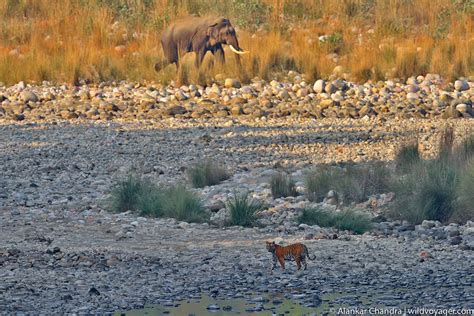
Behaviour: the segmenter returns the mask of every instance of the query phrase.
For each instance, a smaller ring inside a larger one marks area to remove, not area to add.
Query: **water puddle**
[[[124,311],[118,311],[113,314],[116,316],[170,315],[183,316],[189,316],[194,315],[198,316],[205,315],[217,316],[221,315],[225,316],[236,315],[319,315],[327,313],[333,315],[338,308],[343,306],[347,307],[357,305],[361,306],[369,303],[366,298],[361,300],[352,298],[352,302],[347,295],[339,293],[328,294],[323,295],[321,301],[317,302],[311,307],[300,304],[297,300],[287,299],[282,295],[270,295],[254,297],[247,299],[242,298],[238,299],[218,299],[203,295],[198,299],[192,299],[175,302],[164,302],[159,305],[148,306],[143,309]]]

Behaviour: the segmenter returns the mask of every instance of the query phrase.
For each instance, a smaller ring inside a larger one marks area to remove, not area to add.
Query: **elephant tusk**
[[[242,55],[247,53],[249,52],[240,51],[236,50],[232,45],[229,45],[230,48],[232,52],[234,52],[236,54]]]

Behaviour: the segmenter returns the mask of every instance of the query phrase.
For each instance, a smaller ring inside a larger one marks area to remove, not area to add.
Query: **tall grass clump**
[[[416,165],[420,162],[421,158],[417,142],[413,142],[411,143],[405,144],[399,148],[395,158],[396,169],[401,172],[405,173],[409,171]]]
[[[416,224],[421,222],[425,219],[443,221],[447,221],[454,212],[456,207],[458,172],[451,164],[441,160],[435,160],[433,161],[423,161],[414,166],[411,171],[396,182],[393,188],[396,198],[392,207],[392,213],[397,218],[404,219]]]
[[[396,196],[390,211],[393,217],[408,220],[413,223],[419,223],[426,219],[446,222],[450,221],[463,222],[474,219],[474,196],[472,189],[474,185],[474,134],[470,134],[458,145],[454,147],[455,135],[453,127],[447,127],[443,132],[440,138],[437,158],[430,160],[416,159],[409,170],[395,182],[392,189]]]
[[[362,166],[348,165],[344,168],[334,167],[323,167],[307,174],[305,178],[306,190],[307,197],[310,201],[321,202],[330,190],[335,190],[342,197],[343,201],[348,203],[353,202],[361,202],[365,200],[371,195],[379,193],[388,192],[391,179],[390,173],[385,165],[381,163],[373,163],[366,166]]]
[[[453,214],[452,219],[457,222],[465,222],[469,220],[474,220],[474,157],[467,161],[462,171],[460,176],[459,183],[457,191],[458,198],[457,199],[457,205],[456,209]]]
[[[325,198],[327,193],[331,190],[336,190],[335,181],[337,184],[337,179],[341,179],[341,171],[334,168],[326,167],[321,167],[312,171],[305,176],[306,195],[309,200],[315,202],[321,202]]]
[[[175,218],[175,219],[188,222],[204,222],[208,220],[207,216],[200,200],[194,193],[188,190],[183,186],[176,186],[171,188],[163,190],[163,216]]]
[[[371,229],[372,225],[370,217],[361,211],[349,209],[346,209],[339,212],[332,212],[320,209],[305,209],[298,219],[299,223],[302,223],[310,225],[317,225],[323,227],[333,227],[342,230],[352,231],[358,234],[361,234]]]
[[[230,218],[229,225],[236,225],[246,227],[252,227],[256,226],[260,211],[263,210],[263,205],[262,203],[251,198],[248,192],[244,193],[234,193],[233,197],[227,201],[227,207],[230,211]]]
[[[143,180],[139,177],[135,175],[129,175],[127,178],[120,180],[113,186],[110,197],[110,201],[109,201],[111,210],[115,212],[136,211],[139,204],[139,201],[144,192],[151,189],[151,184]]]
[[[282,172],[280,172],[274,175],[273,175],[270,181],[272,196],[275,198],[285,197],[292,196],[296,196],[297,194],[295,183],[291,176]]]
[[[201,162],[191,167],[187,170],[187,176],[194,188],[202,188],[206,186],[209,186],[218,184],[222,181],[226,180],[230,178],[230,174],[224,168],[217,164],[210,161]]]
[[[152,183],[137,176],[133,175],[119,181],[114,187],[111,192],[109,204],[110,211],[118,212],[122,212],[130,210],[137,212],[141,215],[156,217],[168,217],[183,221],[192,222],[203,222],[208,220],[207,216],[200,200],[194,193],[189,191],[183,186],[176,186],[168,188],[163,188]]]

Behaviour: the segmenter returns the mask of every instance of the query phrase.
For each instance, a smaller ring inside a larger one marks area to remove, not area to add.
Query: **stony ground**
[[[472,262],[474,253],[428,239],[404,237],[346,236],[333,240],[305,240],[311,253],[316,255],[316,261],[309,261],[308,271],[297,273],[290,262],[288,273],[269,273],[270,254],[265,251],[264,240],[283,239],[287,242],[304,240],[305,230],[289,235],[261,229],[230,228],[226,229],[211,229],[205,224],[187,224],[166,220],[138,218],[129,214],[113,215],[105,212],[37,211],[21,208],[16,212],[3,211],[1,215],[0,282],[0,310],[7,315],[16,312],[53,314],[69,312],[109,312],[119,309],[138,308],[148,304],[175,301],[204,293],[220,297],[257,297],[263,293],[285,293],[309,306],[318,305],[325,294],[340,294],[330,303],[334,306],[365,306],[376,303],[390,306],[474,308],[474,298]],[[128,225],[132,227],[133,237],[116,241],[115,232]]]
[[[316,92],[319,86],[308,87],[300,82],[298,88],[272,85],[278,94],[265,97],[272,102],[290,103],[301,98],[311,104],[311,97],[320,105],[323,99],[333,100],[329,107],[338,113],[342,113],[341,103],[368,98],[393,91],[393,102],[402,97],[407,101],[407,89],[418,96],[408,111],[377,112],[380,106],[373,102],[368,113],[350,116],[283,115],[264,101],[261,92],[273,88],[254,86],[243,105],[237,102],[219,115],[196,115],[192,103],[198,96],[173,89],[169,100],[161,100],[161,91],[137,88],[136,97],[159,100],[158,104],[184,102],[184,109],[154,106],[143,115],[120,108],[132,102],[133,86],[124,86],[125,90],[103,87],[101,92],[77,93],[77,97],[57,97],[67,92],[67,88],[36,87],[33,94],[21,93],[27,87],[4,88],[0,116],[0,298],[0,313],[53,314],[72,312],[103,312],[140,307],[146,304],[174,301],[201,293],[222,297],[257,296],[267,292],[283,293],[310,306],[317,305],[326,294],[339,294],[331,303],[355,306],[371,303],[389,306],[465,307],[474,308],[473,267],[474,224],[442,227],[433,222],[414,227],[403,223],[380,223],[373,233],[362,236],[287,223],[284,215],[278,224],[259,229],[219,228],[205,224],[187,224],[165,219],[156,220],[138,217],[133,214],[112,214],[106,211],[104,201],[114,180],[133,170],[160,183],[173,183],[185,180],[185,168],[196,162],[210,158],[224,164],[234,175],[221,185],[197,191],[207,200],[227,195],[233,188],[247,188],[260,197],[269,199],[268,179],[275,168],[286,168],[298,179],[303,169],[312,169],[316,164],[349,161],[391,160],[400,143],[418,138],[423,156],[435,156],[439,136],[446,125],[454,125],[457,136],[463,136],[474,127],[474,120],[469,119],[472,101],[472,83],[463,82],[448,86],[446,92],[426,96],[431,86],[420,79],[409,86],[388,83],[386,89],[373,90],[353,86],[329,86],[328,92]],[[317,258],[305,273],[269,273],[270,255],[264,248],[264,240],[277,239],[287,243],[303,239]],[[94,104],[114,97],[122,100],[117,108],[102,106],[91,116],[79,109],[62,113],[59,104],[70,101]],[[204,93],[214,93],[225,102],[244,95],[247,89],[231,81],[228,88]],[[293,199],[268,201],[276,212],[288,212],[288,205],[303,202],[303,196]],[[244,113],[254,98],[272,110],[256,115]],[[434,98],[445,103],[443,108],[420,111]],[[440,119],[443,113],[457,108],[456,119]],[[52,91],[50,96],[40,96],[41,89]],[[15,101],[25,105],[15,113]],[[233,115],[231,110],[235,105],[243,108]],[[156,109],[168,113],[158,115]],[[360,94],[347,93],[357,89]]]

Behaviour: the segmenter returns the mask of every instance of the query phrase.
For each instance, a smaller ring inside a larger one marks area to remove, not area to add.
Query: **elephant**
[[[195,64],[198,69],[201,65],[205,55],[209,50],[220,63],[225,63],[225,56],[223,46],[225,43],[236,55],[236,60],[240,65],[240,57],[238,56],[246,53],[240,47],[235,30],[228,19],[224,18],[212,18],[190,17],[185,20],[172,24],[162,33],[161,42],[166,61],[155,63],[155,70],[159,71],[169,64],[175,64],[179,68],[180,59],[188,52],[196,52]]]

